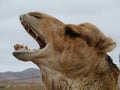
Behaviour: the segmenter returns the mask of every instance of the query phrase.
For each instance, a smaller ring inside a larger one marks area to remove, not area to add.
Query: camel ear
[[[100,51],[103,52],[111,52],[116,46],[116,42],[110,38],[105,38],[105,40],[100,41],[97,46]]]
[[[66,24],[65,33],[65,34],[69,36],[69,37],[76,38],[74,37],[79,37],[80,35],[78,31],[78,26],[76,25],[68,24],[67,26]]]

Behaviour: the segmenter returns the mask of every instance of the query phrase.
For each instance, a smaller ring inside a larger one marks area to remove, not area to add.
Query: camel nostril
[[[23,15],[21,15],[19,17],[21,21],[23,19]]]

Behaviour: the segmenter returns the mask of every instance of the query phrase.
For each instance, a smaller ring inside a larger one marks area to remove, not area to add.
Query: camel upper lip
[[[24,21],[24,18],[21,14],[20,19],[20,20],[22,24],[25,29],[29,34],[30,35],[36,40],[40,47],[40,49],[43,49],[46,45],[47,43],[44,36],[40,34],[39,35],[35,32],[34,28],[33,28],[28,24]]]

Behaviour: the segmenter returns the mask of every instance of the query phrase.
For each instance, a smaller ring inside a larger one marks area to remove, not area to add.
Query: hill
[[[30,81],[33,77],[35,81],[39,81],[39,79],[38,79],[40,76],[40,71],[39,70],[34,68],[29,68],[31,69],[27,69],[23,71],[19,72],[13,72],[9,71],[9,72],[0,73],[0,81],[5,81],[3,80],[12,81],[12,80],[15,81],[13,80],[20,81]]]

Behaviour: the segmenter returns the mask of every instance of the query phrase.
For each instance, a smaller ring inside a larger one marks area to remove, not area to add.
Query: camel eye
[[[67,35],[72,38],[79,37],[80,37],[80,33],[79,35],[78,33],[74,31],[70,28],[67,27],[66,30],[66,35]]]
[[[29,13],[29,15],[34,17],[38,19],[42,18],[42,16],[41,15],[37,13],[31,13],[33,12]]]

